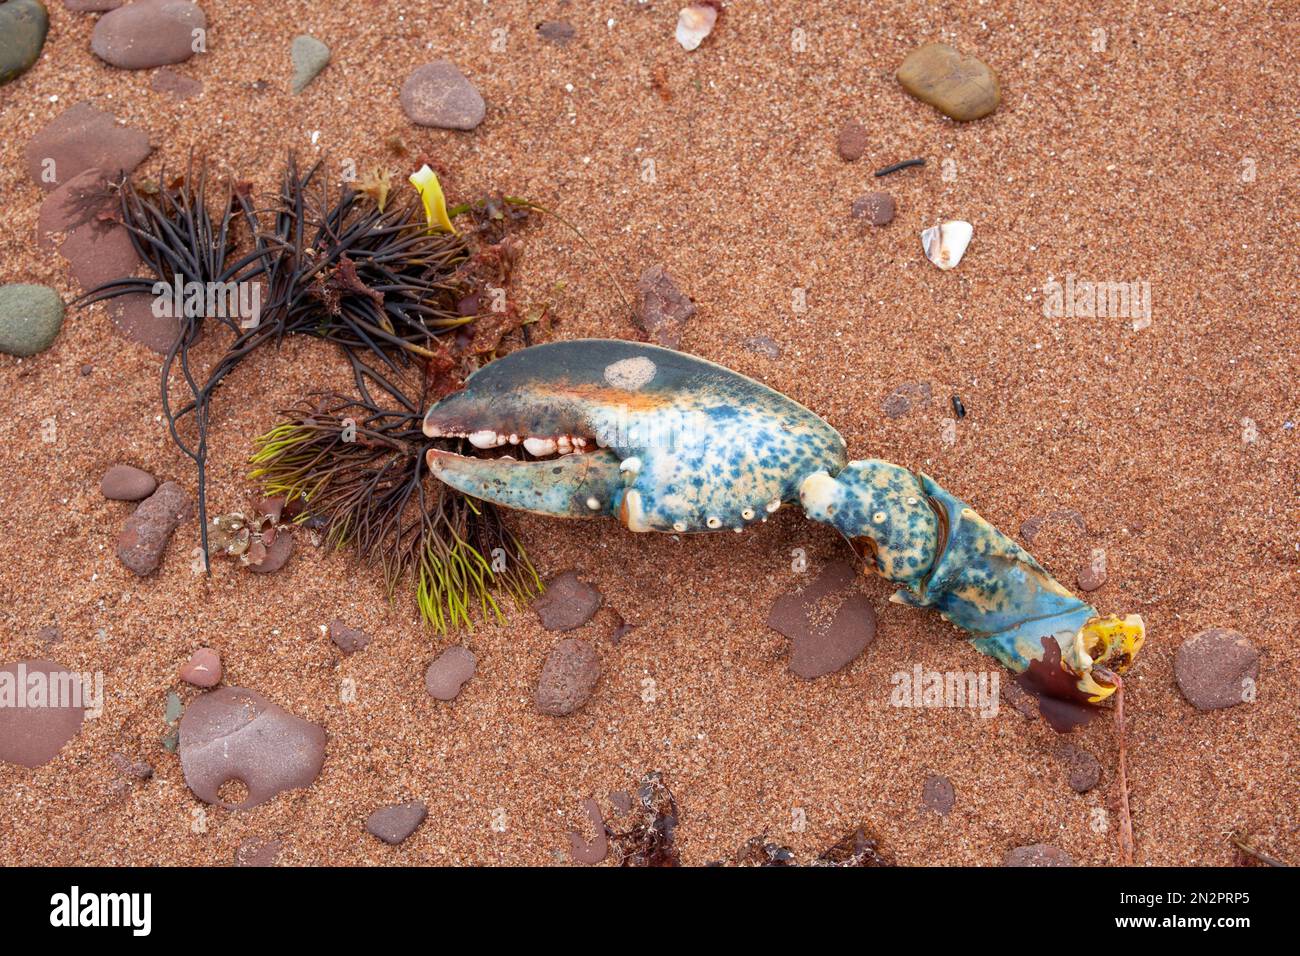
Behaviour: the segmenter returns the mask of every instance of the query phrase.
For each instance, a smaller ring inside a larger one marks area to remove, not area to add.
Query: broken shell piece
[[[675,38],[685,51],[692,51],[698,48],[703,41],[711,32],[717,22],[718,12],[715,7],[705,4],[692,4],[680,9]]]
[[[960,262],[969,244],[973,234],[973,226],[968,222],[960,220],[949,220],[938,226],[928,228],[921,233],[921,240],[926,257],[942,270],[952,269]]]

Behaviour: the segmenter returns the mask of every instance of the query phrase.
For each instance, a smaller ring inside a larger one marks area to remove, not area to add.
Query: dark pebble
[[[367,831],[381,840],[391,845],[399,844],[409,837],[427,817],[427,807],[423,801],[418,800],[382,808],[370,814],[365,824]]]
[[[637,324],[654,343],[670,348],[677,348],[686,323],[695,315],[697,308],[688,296],[681,292],[674,281],[662,265],[654,265],[643,272],[636,289],[635,314]]]
[[[540,22],[537,27],[538,34],[544,39],[559,45],[566,45],[576,37],[576,28],[569,21],[559,20]]]
[[[1093,754],[1067,743],[1059,749],[1058,754],[1066,766],[1068,774],[1068,785],[1077,793],[1084,793],[1094,788],[1100,780],[1101,768],[1100,763]]]
[[[896,212],[896,204],[891,194],[883,192],[872,192],[854,201],[852,208],[852,216],[856,219],[866,219],[872,226],[884,226],[894,219]]]
[[[1203,631],[1182,643],[1176,653],[1174,667],[1177,684],[1188,701],[1200,711],[1207,711],[1235,706],[1253,695],[1258,679],[1259,651],[1248,639],[1232,629],[1212,628]]]
[[[324,762],[326,734],[323,728],[287,712],[255,692],[237,687],[223,687],[201,695],[187,706],[180,723],[180,759],[186,784],[201,800],[233,809],[247,809],[268,801],[282,791],[309,786],[317,777]],[[241,781],[248,790],[247,800],[233,807],[217,796],[222,785],[231,780]]]
[[[556,631],[568,631],[581,626],[591,619],[603,603],[603,595],[593,587],[580,580],[575,571],[567,571],[548,582],[544,593],[531,604],[545,629]]]
[[[351,654],[364,649],[369,645],[371,639],[363,630],[350,627],[340,619],[334,618],[328,626],[328,633],[331,641],[345,654]]]
[[[467,648],[458,645],[449,647],[440,654],[430,665],[426,672],[426,690],[433,698],[444,701],[451,701],[457,697],[465,684],[476,672],[476,656]]]

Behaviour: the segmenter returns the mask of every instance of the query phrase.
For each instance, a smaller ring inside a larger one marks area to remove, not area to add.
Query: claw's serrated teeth
[[[546,457],[555,454],[556,450],[556,442],[548,438],[542,438],[530,437],[524,439],[523,446],[528,453],[537,457]]]
[[[480,430],[469,434],[468,439],[472,445],[480,449],[488,449],[498,447],[506,443],[507,439],[490,430]]]

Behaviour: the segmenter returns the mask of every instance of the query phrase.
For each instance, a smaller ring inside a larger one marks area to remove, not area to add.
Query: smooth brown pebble
[[[200,800],[232,809],[247,809],[266,802],[282,791],[310,786],[319,774],[325,758],[326,732],[322,727],[289,713],[254,691],[235,687],[223,687],[202,694],[185,708],[179,727],[181,769],[187,786]],[[218,796],[223,785],[232,780],[241,782],[247,789],[247,799],[234,806]]]
[[[181,679],[195,686],[203,688],[211,688],[220,682],[223,673],[221,659],[216,650],[204,647],[197,649],[178,673]]]
[[[426,818],[428,809],[423,801],[418,800],[382,808],[370,814],[365,824],[367,831],[386,843],[393,845],[401,843],[413,833]]]
[[[465,684],[476,673],[476,656],[468,649],[462,646],[451,646],[444,650],[428,667],[425,679],[427,692],[437,700],[450,701],[456,698]]]
[[[79,675],[50,660],[34,659],[0,666],[0,736],[0,760],[32,769],[50,762],[81,728],[92,688],[83,687]],[[38,700],[34,695],[37,684],[46,689],[46,694]]]
[[[150,496],[157,487],[157,481],[153,476],[139,468],[123,464],[118,464],[109,468],[101,480],[100,490],[104,497],[112,500],[129,501],[139,501]]]
[[[403,83],[400,93],[400,105],[407,117],[416,125],[466,131],[475,129],[485,117],[485,104],[483,98],[465,75],[451,61],[439,60],[416,68]]]
[[[1237,631],[1221,628],[1211,628],[1200,632],[1180,645],[1176,653],[1174,667],[1176,681],[1185,698],[1201,712],[1231,707],[1254,698],[1258,680],[1259,651],[1250,641]]]
[[[206,31],[207,19],[201,8],[184,0],[135,0],[106,14],[95,25],[91,38],[91,51],[109,65],[124,69],[144,69],[182,62],[195,55],[196,38]]]
[[[949,117],[961,121],[971,121],[991,114],[999,106],[1000,94],[997,78],[987,64],[972,56],[965,56],[947,44],[929,43],[911,52],[897,71],[897,79],[909,94],[933,106]]]
[[[562,641],[551,651],[543,667],[535,695],[536,707],[543,713],[558,716],[568,715],[582,707],[590,697],[600,676],[600,662],[598,654],[588,642],[570,637]]]

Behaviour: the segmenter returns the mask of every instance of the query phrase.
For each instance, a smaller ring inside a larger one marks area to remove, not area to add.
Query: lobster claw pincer
[[[565,517],[611,515],[633,531],[693,532],[729,528],[739,530],[798,497],[799,478],[818,467],[838,471],[845,462],[844,442],[836,431],[811,411],[758,382],[699,358],[650,345],[614,340],[576,340],[536,346],[489,363],[470,377],[464,389],[435,404],[424,417],[424,433],[432,439],[465,439],[468,454],[437,446],[427,452],[428,467],[441,480],[466,494],[512,508]]]

